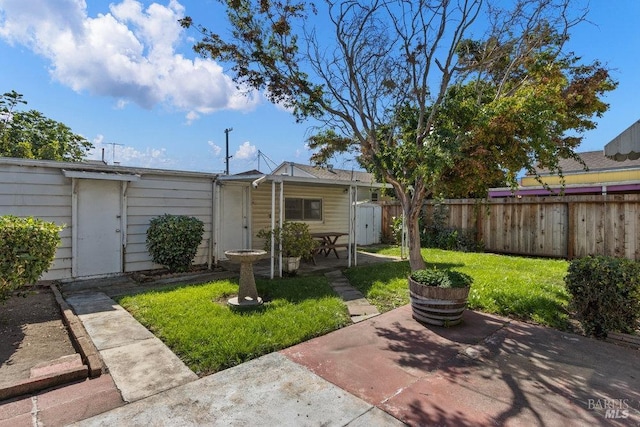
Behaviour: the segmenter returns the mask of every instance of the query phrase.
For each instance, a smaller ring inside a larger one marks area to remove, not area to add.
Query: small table
[[[317,253],[324,252],[326,257],[333,251],[337,258],[340,258],[336,250],[337,247],[347,247],[347,244],[335,244],[339,237],[348,235],[348,233],[338,232],[319,232],[317,233],[311,233],[312,237],[318,239],[322,244],[316,249]]]

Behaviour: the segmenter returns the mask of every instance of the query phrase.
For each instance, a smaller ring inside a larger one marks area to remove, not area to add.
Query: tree
[[[221,35],[197,26],[204,38],[194,46],[195,51],[230,65],[237,85],[265,91],[270,100],[290,108],[297,119],[315,118],[324,125],[324,131],[312,138],[309,144],[318,150],[314,159],[324,162],[335,153],[357,147],[363,165],[393,187],[407,219],[411,270],[425,267],[420,252],[418,220],[425,198],[440,191],[481,195],[492,181],[505,180],[513,183],[519,170],[535,171],[535,165],[558,171],[558,157],[573,157],[580,140],[579,133],[596,126],[592,119],[608,109],[601,96],[616,86],[600,63],[580,64],[580,58],[565,49],[571,28],[585,20],[586,10],[569,9],[574,0],[519,0],[512,2],[493,0],[376,0],[365,3],[357,0],[328,1],[319,7],[303,1],[233,0],[224,2],[231,27],[229,35]],[[193,26],[192,17],[182,19],[183,27]]]
[[[63,161],[80,161],[84,159],[88,151],[94,146],[83,137],[73,133],[69,127],[62,123],[48,118],[36,110],[22,111],[15,111],[20,104],[26,104],[21,95],[15,91],[11,91],[0,96],[0,156],[9,157]]]

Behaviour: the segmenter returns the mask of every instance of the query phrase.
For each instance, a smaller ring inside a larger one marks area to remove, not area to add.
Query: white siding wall
[[[65,227],[60,233],[61,243],[56,253],[53,263],[48,272],[43,275],[42,280],[55,280],[71,276],[71,261],[72,255],[71,244],[71,180],[64,177],[60,169],[56,168],[32,167],[25,167],[14,165],[7,165],[0,168],[0,215],[13,215],[21,217],[33,217],[52,222]]]
[[[322,199],[323,217],[322,221],[305,221],[309,226],[311,232],[319,232],[332,231],[348,233],[349,229],[349,196],[344,187],[299,185],[284,183],[284,196],[286,197]],[[265,182],[252,192],[252,232],[254,249],[263,249],[264,240],[256,238],[256,234],[260,229],[271,229],[271,203],[272,197],[271,182]],[[276,225],[278,224],[279,212],[278,208],[279,198],[279,184],[276,184]],[[338,243],[348,243],[348,236],[339,237]]]
[[[203,238],[193,263],[202,264],[209,262],[207,258],[212,230],[212,178],[205,178],[162,175],[143,175],[139,181],[130,183],[127,192],[127,245],[125,249],[125,272],[136,271],[151,269],[161,267],[152,262],[146,248],[146,233],[151,219],[165,214],[194,216],[204,222]]]

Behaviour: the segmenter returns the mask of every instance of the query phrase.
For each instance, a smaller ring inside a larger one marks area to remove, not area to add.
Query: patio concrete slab
[[[194,381],[198,378],[185,364],[158,339],[154,338],[136,342],[131,344],[109,348],[100,352],[102,357],[125,401],[133,402],[189,382]]]
[[[273,353],[252,361],[133,403],[95,417],[78,422],[76,426],[153,425],[200,425],[223,426],[235,425],[358,426],[391,426],[404,425],[384,412],[331,384],[278,353]]]
[[[424,326],[412,319],[410,306],[405,306],[366,321],[281,351],[287,357],[307,367],[317,374],[410,425],[459,425],[466,426],[489,425],[640,425],[640,369],[637,350],[620,347],[607,343],[538,326],[471,311],[465,312],[463,325],[451,328]]]

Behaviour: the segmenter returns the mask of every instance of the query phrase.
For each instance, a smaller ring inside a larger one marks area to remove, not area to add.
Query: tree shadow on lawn
[[[268,279],[256,279],[256,287],[258,292],[258,296],[262,298],[265,303],[278,299],[283,299],[292,303],[300,303],[307,300],[313,300],[331,297],[336,297],[336,294],[329,285],[328,280],[322,276],[295,276],[287,278],[270,280]],[[177,283],[159,286],[148,286],[141,288],[137,291],[116,297],[117,302],[127,296],[134,296],[152,292],[160,294],[174,292],[181,289],[209,286],[218,282],[225,282],[233,284],[235,290],[227,292],[223,292],[213,300],[225,306],[228,299],[237,296],[238,286],[238,277],[229,279],[217,280],[200,283],[191,283],[183,284]],[[248,313],[261,311],[254,309],[246,311]]]
[[[260,279],[256,280],[256,285],[258,293],[265,301],[271,301],[277,299],[283,299],[293,303],[300,303],[307,300],[314,300],[337,296],[334,290],[329,286],[328,279],[322,276],[298,276],[274,280]]]
[[[566,296],[556,294],[554,297],[543,294],[523,294],[519,292],[513,292],[498,290],[493,290],[484,298],[491,298],[495,303],[495,311],[487,307],[477,306],[473,304],[473,299],[470,299],[469,308],[487,311],[491,311],[497,314],[523,321],[538,323],[563,331],[573,332],[577,332],[570,321],[570,312],[555,297],[561,297],[566,300]]]
[[[407,279],[411,272],[408,260],[399,262],[391,262],[350,268],[345,271],[345,273],[355,287],[362,292],[366,296],[376,282],[390,283],[397,280]],[[426,263],[426,269],[436,268],[439,269],[453,269],[466,266],[462,263],[436,263]],[[366,281],[362,276],[366,273]]]
[[[489,290],[486,295],[482,295],[482,300],[492,302],[490,305],[480,303],[479,299],[473,296],[474,288],[472,284],[469,302],[469,308],[510,317],[519,320],[543,324],[564,331],[576,332],[575,324],[571,320],[571,313],[567,310],[568,296],[557,289],[545,288],[543,293],[526,293],[499,289]],[[406,279],[410,273],[409,261],[404,261],[351,268],[345,272],[352,284],[366,296],[370,293],[376,283],[382,283],[387,286],[400,282],[402,286],[407,288]],[[454,263],[439,262],[435,263],[427,263],[427,268],[448,269],[454,269],[464,267],[465,263]],[[393,293],[393,288],[388,290]]]

